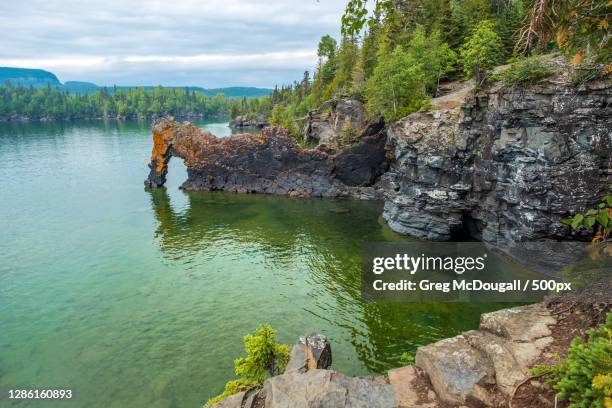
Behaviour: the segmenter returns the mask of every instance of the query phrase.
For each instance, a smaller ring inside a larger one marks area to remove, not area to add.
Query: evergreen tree
[[[472,34],[461,48],[460,53],[466,77],[475,77],[478,82],[482,82],[488,71],[494,67],[500,62],[503,52],[503,46],[499,36],[493,29],[495,23],[490,20],[484,20],[478,23]]]

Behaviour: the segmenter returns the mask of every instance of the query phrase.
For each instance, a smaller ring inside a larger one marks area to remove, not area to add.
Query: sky
[[[61,81],[87,81],[102,85],[145,85],[222,87],[231,86],[273,87],[300,79],[306,69],[312,70],[317,63],[316,48],[321,35],[329,34],[338,38],[341,17],[346,1],[341,0],[182,0],[0,0],[0,66],[46,69],[56,74]]]

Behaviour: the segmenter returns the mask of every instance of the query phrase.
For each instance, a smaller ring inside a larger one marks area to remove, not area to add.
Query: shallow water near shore
[[[158,407],[197,407],[219,392],[233,373],[233,359],[243,354],[242,337],[264,322],[272,324],[282,342],[292,344],[297,337],[314,330],[328,335],[333,347],[333,367],[350,375],[378,374],[397,365],[402,352],[415,352],[415,347],[477,327],[480,313],[504,307],[500,304],[434,304],[364,303],[360,294],[360,254],[364,242],[407,240],[393,233],[380,220],[382,203],[219,193],[188,193],[177,189],[187,175],[180,160],[171,161],[167,188],[146,192],[143,186],[151,147],[150,124],[135,122],[100,122],[77,124],[0,124],[0,166],[2,199],[0,205],[0,388],[72,388],[75,401],[63,403],[20,402],[17,406]],[[198,124],[220,135],[231,133],[225,124]]]

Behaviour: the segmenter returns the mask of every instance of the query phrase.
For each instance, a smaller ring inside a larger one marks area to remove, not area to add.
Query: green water
[[[476,327],[480,313],[500,306],[476,304],[365,304],[359,296],[360,250],[363,242],[400,240],[380,222],[381,203],[210,193],[185,193],[177,189],[186,176],[180,160],[172,161],[166,190],[147,192],[143,187],[151,144],[149,126],[144,123],[101,123],[74,125],[0,125],[0,385],[4,397],[8,388],[68,388],[74,390],[75,401],[64,403],[21,403],[17,406],[122,407],[199,407],[208,397],[219,392],[233,373],[232,360],[242,354],[242,336],[267,321],[278,330],[281,342],[290,343],[313,329],[330,336],[335,368],[353,375],[380,373],[397,365],[399,356],[417,346]],[[217,124],[214,131],[228,133],[228,129]],[[0,405],[8,405],[8,400],[0,398]]]

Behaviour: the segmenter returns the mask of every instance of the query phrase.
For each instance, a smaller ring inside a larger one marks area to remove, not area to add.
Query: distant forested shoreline
[[[225,119],[229,117],[230,113],[239,110],[248,103],[246,98],[231,98],[219,93],[212,97],[189,88],[167,88],[163,87],[147,88],[113,89],[101,88],[98,92],[87,94],[72,94],[50,86],[41,88],[18,86],[7,83],[0,87],[0,122],[59,121],[86,120],[100,120],[104,119],[119,120],[148,119],[168,115],[180,118]]]

